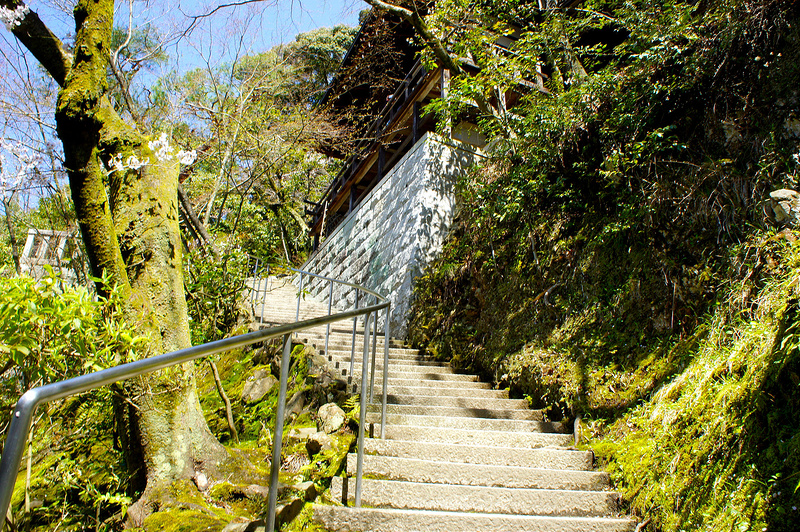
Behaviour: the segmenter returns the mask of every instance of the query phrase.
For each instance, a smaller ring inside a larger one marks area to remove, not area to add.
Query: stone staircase
[[[484,531],[593,532],[632,532],[636,522],[619,515],[618,495],[609,490],[608,474],[593,471],[593,453],[573,448],[573,436],[559,423],[547,422],[540,411],[529,409],[526,401],[509,399],[507,391],[495,390],[475,376],[455,373],[452,369],[392,340],[389,357],[387,416],[384,439],[368,438],[365,443],[361,509],[352,507],[355,489],[356,454],[348,455],[347,478],[335,477],[331,486],[331,497],[344,505],[314,505],[314,520],[329,530],[390,532],[401,531],[438,532]],[[296,289],[288,284],[273,283],[263,315],[265,323],[295,321]],[[327,356],[331,365],[346,376],[349,371],[352,322],[333,326]],[[380,402],[383,364],[382,338],[378,338],[378,359],[373,392],[375,402],[368,407],[367,418],[371,434],[380,435]],[[323,350],[325,327],[301,332],[301,338]],[[300,318],[325,315],[327,306],[305,300]],[[362,350],[357,348],[353,385],[356,389],[360,380]]]

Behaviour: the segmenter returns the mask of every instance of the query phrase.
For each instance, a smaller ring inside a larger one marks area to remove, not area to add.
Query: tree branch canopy
[[[7,27],[14,35],[32,54],[42,65],[59,85],[63,87],[67,75],[72,65],[72,56],[67,52],[62,43],[42,21],[36,13],[30,10],[26,4],[18,0],[0,0],[0,8],[8,11],[3,11],[2,18]]]
[[[406,8],[379,0],[365,0],[366,3],[379,10],[398,15],[412,25],[417,33],[432,51],[443,67],[448,69],[454,75],[459,75],[463,73],[463,69],[457,60],[452,57],[442,42],[433,32],[416,10],[412,11]]]

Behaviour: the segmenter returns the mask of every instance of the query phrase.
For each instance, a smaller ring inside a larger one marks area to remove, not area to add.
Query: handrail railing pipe
[[[267,530],[273,532],[275,524],[275,516],[285,404],[291,353],[291,336],[295,331],[326,325],[329,332],[331,323],[352,318],[356,321],[359,316],[365,316],[364,350],[362,366],[359,429],[359,455],[356,479],[357,491],[356,507],[360,506],[360,492],[363,458],[363,443],[367,396],[365,392],[369,367],[370,326],[377,332],[375,323],[379,311],[386,309],[383,381],[383,403],[381,413],[381,437],[384,437],[387,395],[390,303],[387,298],[369,289],[350,283],[299,270],[292,270],[304,276],[318,278],[331,282],[331,294],[333,283],[356,288],[356,303],[359,291],[376,296],[376,304],[330,314],[332,295],[329,296],[329,315],[282,325],[272,326],[252,332],[135,361],[62,381],[33,388],[24,393],[16,404],[0,462],[0,516],[7,514],[35,410],[39,405],[121,381],[130,379],[221,352],[244,347],[273,338],[283,337],[283,348],[279,397],[274,434]],[[260,294],[262,285],[254,279],[252,290]],[[6,522],[0,520],[0,531]],[[254,266],[254,273],[258,275],[258,268]]]
[[[355,507],[361,507],[362,478],[363,474],[363,454],[366,417],[366,388],[368,384],[369,343],[370,343],[369,332],[371,314],[367,313],[365,317],[364,336],[364,344],[362,364],[359,420],[358,437],[357,466],[356,478],[355,501]]]

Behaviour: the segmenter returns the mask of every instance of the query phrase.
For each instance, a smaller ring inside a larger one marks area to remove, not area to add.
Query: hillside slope
[[[487,118],[484,129],[499,140],[494,159],[460,183],[461,208],[456,227],[439,260],[419,279],[411,327],[412,341],[457,367],[479,372],[559,419],[581,416],[595,450],[605,459],[634,511],[660,530],[794,530],[800,499],[800,378],[796,313],[800,267],[795,231],[775,222],[768,194],[775,189],[796,188],[800,172],[800,39],[797,1],[739,0],[691,4],[646,0],[634,3],[588,2],[575,12],[549,15],[519,40],[516,58],[532,57],[549,45],[549,94],[530,95],[506,124]],[[448,101],[438,109],[457,113],[458,102]],[[503,69],[483,74],[488,85]],[[454,3],[444,3],[443,12],[458,10]]]

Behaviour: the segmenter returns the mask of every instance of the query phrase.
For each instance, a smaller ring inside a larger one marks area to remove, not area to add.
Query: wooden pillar
[[[419,140],[420,136],[419,132],[420,120],[420,104],[416,100],[413,104],[412,119],[412,147]]]
[[[440,95],[443,100],[447,97],[449,91],[450,77],[450,70],[442,68],[441,72],[440,83]],[[443,133],[450,139],[452,130],[450,121],[448,120],[445,125]]]
[[[378,154],[377,169],[376,184],[382,180],[384,171],[385,163],[385,150],[383,145],[379,146]]]

